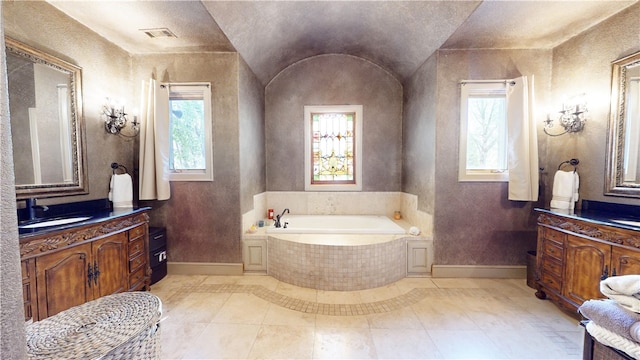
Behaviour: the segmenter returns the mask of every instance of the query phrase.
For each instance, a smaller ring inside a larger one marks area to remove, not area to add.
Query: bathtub
[[[386,285],[406,277],[407,273],[407,239],[411,238],[403,228],[387,217],[381,216],[328,215],[292,215],[283,217],[282,224],[288,223],[287,228],[276,228],[272,225],[266,229],[267,241],[267,274],[281,281],[299,286],[323,290],[347,291],[367,289]]]
[[[285,215],[281,221],[282,227],[276,228],[272,225],[266,229],[266,233],[303,234],[406,234],[405,229],[398,225],[389,218],[384,216],[366,215]],[[284,228],[285,223],[287,227]]]

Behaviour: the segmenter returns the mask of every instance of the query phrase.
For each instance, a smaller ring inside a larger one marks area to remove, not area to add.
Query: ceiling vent
[[[177,38],[177,37],[172,31],[167,28],[154,28],[150,29],[141,29],[139,30],[145,33],[145,34],[151,38]]]

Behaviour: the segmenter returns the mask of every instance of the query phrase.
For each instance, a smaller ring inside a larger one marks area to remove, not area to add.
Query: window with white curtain
[[[169,114],[169,180],[174,181],[213,181],[212,140],[211,95],[210,84],[195,83],[169,84],[169,96],[168,100]]]
[[[507,114],[506,87],[505,82],[488,83],[480,82],[476,83],[470,82],[462,82],[461,87],[460,116],[459,177],[459,181],[508,181],[507,155],[508,151],[507,130]]]

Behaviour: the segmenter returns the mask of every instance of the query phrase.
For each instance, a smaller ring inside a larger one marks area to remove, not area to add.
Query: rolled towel
[[[630,328],[630,334],[631,336],[634,340],[635,341],[640,343],[640,322],[635,322]]]
[[[620,276],[613,276],[601,281],[600,284],[600,289],[601,293],[611,299],[616,301],[627,309],[640,314],[640,275],[622,275]]]
[[[619,304],[613,300],[607,299],[603,300],[589,300],[584,302],[578,309],[581,314],[588,319],[593,321],[600,326],[610,331],[633,341],[637,341],[632,334],[632,325],[640,323],[640,314],[628,310],[624,308]]]

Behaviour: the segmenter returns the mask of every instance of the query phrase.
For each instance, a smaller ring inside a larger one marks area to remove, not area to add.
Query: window
[[[305,190],[324,191],[360,191],[362,175],[362,105],[346,105],[342,106],[304,106],[305,132]]]
[[[169,92],[169,179],[173,181],[213,181],[212,158],[212,131],[211,108],[211,92],[209,84],[170,84]]]
[[[507,132],[506,109],[506,96],[505,83],[467,83],[461,84],[460,125],[459,181],[508,181],[507,160]]]

